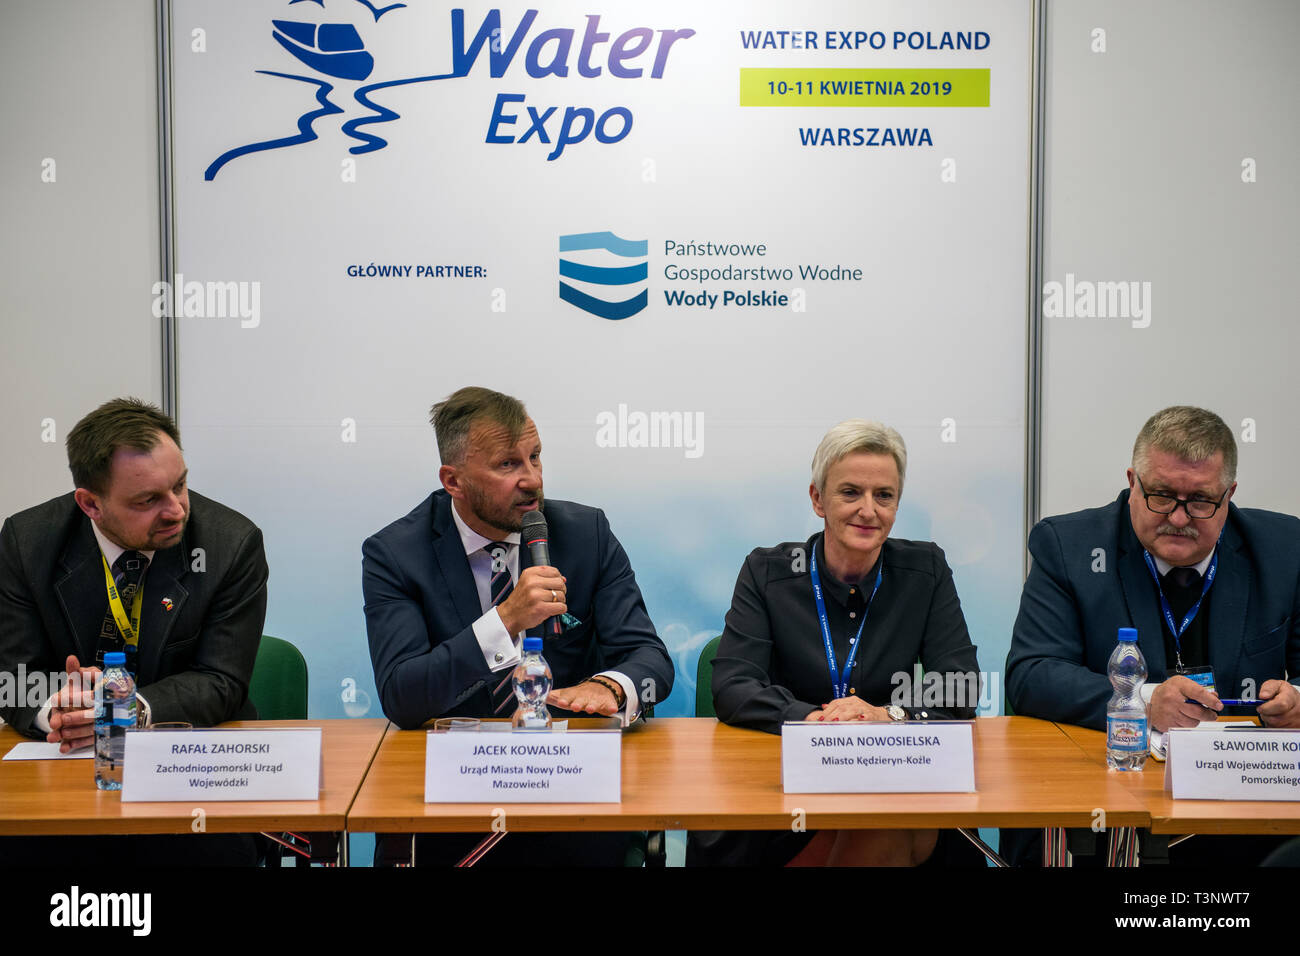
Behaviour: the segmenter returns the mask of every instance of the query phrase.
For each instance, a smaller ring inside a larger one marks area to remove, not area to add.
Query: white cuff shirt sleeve
[[[34,726],[48,736],[52,729],[49,720],[54,698],[52,695],[45,702],[33,721]],[[146,699],[137,692],[137,711],[140,727],[147,727],[152,725],[152,715],[151,708]]]
[[[635,688],[630,678],[623,674],[616,671],[604,671],[595,676],[607,677],[616,681],[624,691],[626,703],[621,716],[624,727],[629,726],[636,719],[640,712],[639,699],[636,694]]]
[[[39,730],[48,735],[51,731],[51,727],[49,721],[50,712],[52,708],[54,697],[50,696],[45,702],[40,710],[35,717],[33,723]]]
[[[473,623],[472,628],[488,667],[495,672],[516,666],[521,658],[519,639],[508,634],[500,618],[498,609],[494,607]]]
[[[1148,712],[1148,727],[1149,755],[1162,762],[1165,758],[1164,743],[1164,735],[1151,726],[1149,711],[1152,697],[1158,684],[1144,683],[1140,689],[1140,696]]]

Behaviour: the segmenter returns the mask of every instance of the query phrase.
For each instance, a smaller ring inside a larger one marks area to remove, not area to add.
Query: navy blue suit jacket
[[[1009,704],[1020,714],[1104,730],[1106,706],[1113,692],[1105,672],[1121,626],[1135,626],[1152,684],[1166,680],[1174,666],[1166,658],[1159,603],[1154,583],[1129,518],[1128,489],[1108,506],[1040,520],[1028,538],[1033,565],[1025,583],[1006,666],[1006,687]],[[1300,518],[1257,509],[1240,509],[1231,504],[1218,550],[1218,567],[1208,603],[1208,650],[1220,697],[1244,696],[1243,681],[1254,680],[1256,691],[1266,680],[1300,676]]]
[[[378,692],[387,717],[408,730],[439,716],[491,716],[490,690],[507,672],[491,672],[471,627],[483,612],[466,554],[452,516],[452,498],[439,489],[407,515],[366,540],[363,545],[363,587],[369,644]],[[558,688],[574,685],[604,670],[616,670],[630,678],[645,706],[668,697],[674,676],[671,661],[649,618],[630,564],[601,510],[574,503],[547,499],[544,505],[552,564],[566,577],[568,611],[583,622],[553,639],[547,637],[543,649]],[[520,571],[531,565],[529,551],[521,547]]]

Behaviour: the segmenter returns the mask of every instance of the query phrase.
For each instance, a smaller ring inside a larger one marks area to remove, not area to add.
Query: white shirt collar
[[[490,539],[483,536],[469,527],[460,516],[453,500],[451,504],[452,515],[467,556],[482,550],[487,544],[502,542],[512,545],[519,545],[521,535],[517,532],[513,532],[500,539]]]
[[[91,519],[92,529],[103,554],[111,568],[126,550],[108,539],[101,530],[96,522]],[[151,562],[156,551],[140,551]]]
[[[1203,578],[1217,549],[1217,544],[1215,549],[1194,567]],[[1159,557],[1152,555],[1158,571],[1161,576],[1165,575],[1174,567]]]

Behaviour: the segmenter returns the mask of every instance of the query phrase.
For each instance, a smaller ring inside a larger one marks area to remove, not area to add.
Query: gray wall
[[[0,416],[0,446],[7,453],[0,474],[0,517],[72,489],[63,442],[75,420],[107,398],[130,393],[157,402],[161,397],[160,322],[152,317],[150,288],[159,270],[155,23],[154,4],[148,0],[4,0],[0,10],[0,176],[0,285],[2,306],[0,360],[5,415]],[[42,182],[43,160],[54,159],[55,182]],[[43,419],[53,419],[55,443],[42,441]]]
[[[1300,513],[1294,474],[1300,462],[1300,433],[1296,420],[1296,272],[1300,257],[1300,180],[1300,124],[1295,120],[1300,68],[1293,46],[1300,33],[1300,5],[1288,0],[1231,3],[1163,0],[1156,2],[1050,2],[1046,142],[1046,279],[1135,280],[1151,282],[1150,325],[1140,329],[1124,318],[1048,318],[1044,320],[1042,514],[1047,515],[1104,504],[1121,490],[1135,435],[1150,413],[1174,403],[1213,408],[1236,430],[1241,454],[1236,503]],[[1106,29],[1106,53],[1092,53],[1092,30]],[[1255,159],[1257,182],[1242,182],[1242,161]],[[1243,418],[1255,420],[1257,441],[1242,441]]]

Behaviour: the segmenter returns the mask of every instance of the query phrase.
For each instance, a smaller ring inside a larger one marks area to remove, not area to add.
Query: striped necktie
[[[124,609],[129,617],[134,599],[150,561],[141,551],[127,550],[122,553],[110,568]],[[102,668],[105,652],[125,651],[128,655],[127,668],[132,675],[136,675],[136,656],[138,648],[126,644],[125,637],[120,632],[111,609],[107,608],[101,626],[96,648],[95,666]]]
[[[489,590],[491,607],[497,607],[509,597],[513,590],[513,582],[508,565],[509,544],[505,542],[491,542],[482,549],[492,560]],[[514,698],[512,682],[513,669],[508,669],[502,679],[491,692],[492,715],[495,716],[502,712]]]

